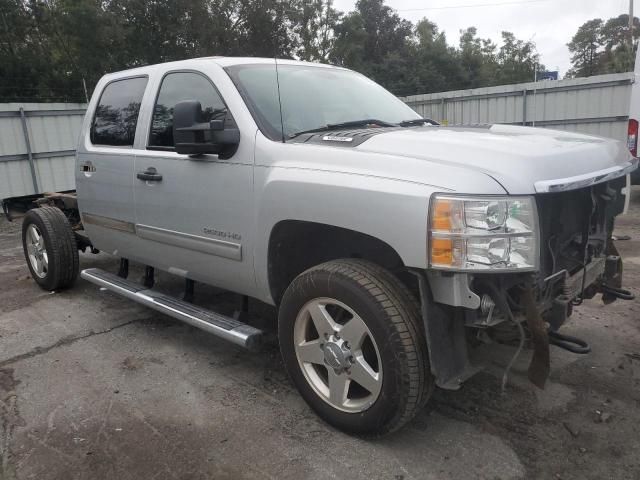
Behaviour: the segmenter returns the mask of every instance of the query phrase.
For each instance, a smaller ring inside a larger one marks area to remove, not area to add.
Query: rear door
[[[138,150],[135,161],[134,189],[137,236],[143,240],[143,250],[138,256],[145,255],[147,263],[181,276],[219,286],[242,293],[252,293],[254,286],[254,280],[251,249],[253,154],[254,136],[241,131],[240,145],[233,157],[222,159],[215,155],[202,155],[195,157],[177,154],[174,149],[173,134],[173,109],[177,103],[188,100],[198,100],[209,119],[224,119],[226,125],[235,125],[234,117],[209,75],[199,71],[174,70],[164,73],[159,81],[155,81],[157,91],[149,122],[149,130],[146,148]],[[155,172],[155,180],[148,180],[148,172]]]
[[[78,199],[84,227],[95,247],[116,255],[126,257],[135,250],[136,238],[134,234],[135,219],[133,189],[135,149],[134,145],[142,99],[148,82],[148,76],[133,76],[100,83],[95,91],[100,92],[97,100],[93,100],[88,110],[93,113],[85,121],[77,152],[76,186],[78,194]]]

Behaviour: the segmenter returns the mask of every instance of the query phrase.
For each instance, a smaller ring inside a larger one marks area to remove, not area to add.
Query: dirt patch
[[[18,427],[22,427],[26,426],[26,422],[21,418],[18,408],[18,397],[15,391],[16,387],[20,382],[14,378],[14,370],[10,368],[0,369],[0,479],[5,480],[10,480],[15,478],[15,469],[11,462],[11,449],[14,430]]]
[[[14,370],[10,368],[6,368],[4,369],[0,369],[0,393],[6,394],[13,391],[19,382],[15,380],[13,374],[14,374]]]
[[[128,356],[122,361],[121,365],[121,369],[129,371],[136,371],[143,368],[147,364],[164,365],[164,361],[158,358],[154,357],[138,357]]]

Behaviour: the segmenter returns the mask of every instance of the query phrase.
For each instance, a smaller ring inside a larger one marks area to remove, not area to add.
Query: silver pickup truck
[[[50,194],[34,199],[23,220],[24,251],[34,280],[47,290],[71,287],[79,272],[78,250],[106,252],[121,259],[118,273],[89,268],[79,274],[86,280],[251,350],[259,348],[265,332],[246,320],[249,297],[278,307],[277,334],[286,369],[305,400],[327,422],[350,433],[380,435],[396,430],[412,418],[427,401],[434,387],[456,389],[482,366],[469,359],[472,342],[511,342],[517,354],[524,346],[532,349],[529,379],[542,388],[549,373],[549,343],[580,353],[589,352],[589,344],[558,332],[576,305],[600,293],[603,302],[632,298],[621,284],[622,263],[612,240],[614,218],[624,210],[626,178],[638,165],[623,143],[608,139],[550,130],[503,125],[445,127],[420,116],[370,79],[344,68],[286,60],[214,57],[148,66],[107,75],[98,82],[86,114],[77,149],[76,192]],[[198,306],[193,296],[196,281],[238,293],[239,313],[230,317]],[[154,289],[155,269],[184,279],[184,295],[178,298]],[[141,283],[127,279],[130,261],[146,266]]]

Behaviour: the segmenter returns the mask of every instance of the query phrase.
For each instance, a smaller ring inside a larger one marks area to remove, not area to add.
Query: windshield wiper
[[[380,127],[394,127],[398,126],[395,124],[376,119],[362,119],[360,120],[356,120],[333,124],[329,124],[316,128],[297,132],[290,134],[288,138],[291,139],[300,135],[310,133],[314,133],[326,131],[337,130],[345,128],[373,125]]]
[[[427,118],[418,118],[414,119],[406,120],[400,122],[399,125],[403,127],[423,125],[425,123],[427,123],[431,125],[437,126],[441,125],[439,123],[431,119]]]

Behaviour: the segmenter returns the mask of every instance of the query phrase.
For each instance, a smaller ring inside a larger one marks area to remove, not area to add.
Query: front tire
[[[416,301],[406,287],[391,273],[372,262],[350,259],[328,262],[305,271],[292,282],[283,296],[279,314],[279,342],[286,369],[305,400],[318,415],[330,424],[349,433],[378,436],[393,432],[412,419],[428,400],[434,384],[429,368],[426,344]]]
[[[28,267],[33,278],[40,287],[49,291],[71,287],[77,278],[79,269],[79,257],[75,235],[68,220],[62,211],[55,207],[46,206],[28,211],[24,219],[22,229],[22,236],[23,248]]]

